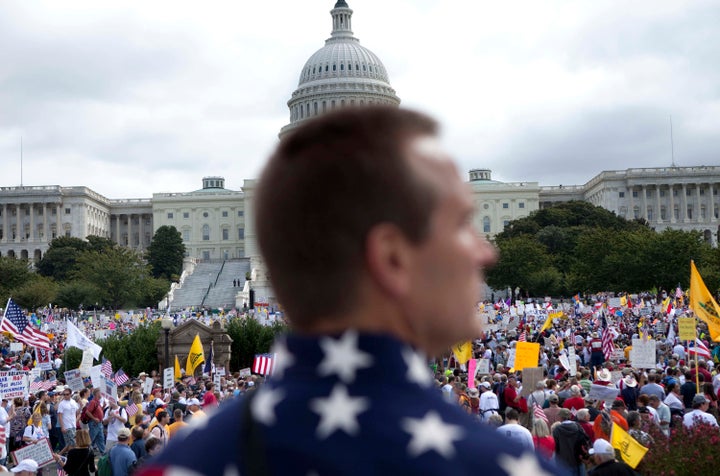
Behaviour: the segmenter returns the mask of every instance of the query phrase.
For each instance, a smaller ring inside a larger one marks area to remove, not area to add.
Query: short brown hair
[[[76,445],[82,448],[86,448],[90,446],[91,442],[90,436],[88,430],[79,429],[76,434]]]
[[[414,173],[405,157],[404,147],[411,138],[438,133],[436,122],[421,113],[385,106],[367,106],[341,109],[308,121],[283,139],[262,173],[257,190],[256,209],[257,240],[268,269],[273,287],[291,322],[297,325],[312,322],[315,314],[334,315],[350,310],[355,303],[357,283],[364,270],[364,255],[367,235],[373,226],[383,222],[395,224],[411,242],[420,243],[428,233],[430,216],[436,202],[435,191]]]

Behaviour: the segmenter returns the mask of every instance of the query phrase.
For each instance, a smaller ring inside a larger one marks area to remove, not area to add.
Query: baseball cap
[[[614,450],[611,444],[607,440],[601,439],[597,439],[594,443],[592,448],[588,451],[590,455],[598,454],[603,455],[614,455]]]
[[[698,404],[707,403],[710,401],[702,394],[696,394],[693,398],[692,403],[693,405]]]
[[[120,428],[117,433],[117,436],[118,440],[125,440],[130,438],[131,433],[129,429],[127,428]]]
[[[487,389],[491,389],[491,384],[489,382],[485,381],[483,382],[481,382],[480,385],[481,386]]]

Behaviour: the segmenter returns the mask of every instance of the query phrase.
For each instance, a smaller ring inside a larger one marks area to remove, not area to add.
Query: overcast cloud
[[[305,60],[323,45],[331,30],[330,12],[335,0],[249,2],[227,1],[168,1],[128,2],[15,0],[0,4],[0,187],[20,184],[20,138],[24,139],[24,185],[85,185],[111,198],[150,197],[153,192],[179,192],[199,189],[203,175],[223,175],[228,188],[239,189],[244,179],[256,177],[289,117],[287,104]],[[455,155],[464,174],[469,168],[491,168],[495,179],[509,181],[538,181],[541,185],[582,184],[603,170],[671,165],[669,118],[673,118],[676,165],[720,165],[720,4],[716,1],[513,1],[347,0],[354,12],[352,28],[362,44],[379,55],[404,106],[421,109],[441,119],[446,147]]]

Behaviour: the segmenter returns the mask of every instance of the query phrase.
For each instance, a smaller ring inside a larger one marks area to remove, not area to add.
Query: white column
[[[634,219],[635,218],[634,213],[634,199],[633,194],[634,192],[633,187],[628,187],[629,202],[628,211],[628,216],[630,220]]]
[[[675,206],[674,199],[674,185],[670,183],[669,187],[670,201],[670,219],[671,223],[675,223],[674,204]]]
[[[56,237],[60,237],[63,233],[62,228],[62,220],[63,206],[62,201],[56,205]]]
[[[133,245],[132,234],[132,214],[128,214],[128,224],[127,228],[128,240],[128,244],[127,246],[132,249]]]
[[[657,211],[656,209],[655,221],[660,223],[661,219],[661,210],[660,189],[660,184],[657,184],[656,187],[655,191],[656,195],[656,205]]]
[[[29,228],[29,232],[30,230],[28,241],[32,241],[34,242],[36,238],[35,229],[35,224],[34,207],[34,203],[29,203],[29,221],[30,219]]]
[[[680,215],[683,222],[686,222],[688,218],[687,215],[687,199],[686,184],[682,184],[681,186],[682,192],[682,197],[681,201],[682,205],[681,204],[682,209]]]
[[[10,241],[8,237],[10,232],[9,227],[8,212],[8,208],[7,204],[3,204],[3,235],[2,242],[6,243]]]
[[[20,242],[22,239],[23,234],[23,230],[21,224],[21,214],[22,210],[20,204],[16,204],[16,237],[15,242]]]
[[[141,251],[144,247],[143,238],[144,240],[143,232],[144,234],[143,218],[143,214],[139,214],[139,248]]]
[[[48,242],[49,243],[51,241],[49,232],[48,221],[48,216],[49,208],[47,203],[43,203],[43,231],[44,241]]]
[[[641,215],[641,217],[647,221],[648,217],[647,210],[647,189],[646,185],[642,185],[641,187],[642,199],[642,203],[643,209]]]

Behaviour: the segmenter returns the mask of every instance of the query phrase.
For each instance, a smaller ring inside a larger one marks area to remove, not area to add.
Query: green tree
[[[99,302],[100,298],[96,287],[88,282],[81,280],[65,281],[60,285],[57,293],[56,302],[59,306],[71,309],[78,309],[81,304],[87,304]]]
[[[37,265],[37,270],[41,275],[54,278],[57,281],[62,281],[67,279],[70,275],[76,264],[77,260],[82,253],[87,250],[89,246],[87,242],[79,238],[62,236],[52,240],[49,245],[49,249]]]
[[[147,267],[139,255],[135,251],[120,247],[115,247],[102,252],[94,251],[88,251],[80,255],[77,260],[77,265],[73,273],[73,277],[94,286],[97,292],[97,300],[104,305],[116,310],[124,305],[133,305],[140,301],[143,291],[142,287],[148,274]]]
[[[519,287],[527,293],[533,284],[529,278],[531,274],[547,269],[552,263],[544,245],[539,243],[529,236],[518,236],[497,242],[501,258],[496,266],[488,272],[487,279],[489,285],[497,289],[503,289],[509,287],[513,289]]]
[[[130,375],[137,375],[141,372],[159,369],[158,357],[156,344],[161,332],[160,321],[155,321],[150,323],[141,325],[132,332],[128,334],[117,332],[112,334],[105,339],[97,342],[103,349],[102,356],[112,361],[114,370],[121,368]]]
[[[19,288],[32,279],[33,275],[26,261],[7,257],[0,257],[0,306],[4,306],[11,294],[12,290]]]
[[[114,248],[116,245],[111,239],[104,237],[94,235],[90,235],[86,237],[87,243],[86,250],[91,251],[105,251],[109,249]]]
[[[13,291],[14,300],[22,307],[26,308],[32,311],[45,306],[55,301],[58,289],[58,286],[52,279],[37,275]]]
[[[139,303],[140,307],[148,307],[157,308],[159,303],[166,295],[170,289],[170,282],[163,278],[155,278],[150,276],[146,276],[142,285],[142,294]]]
[[[252,317],[246,317],[242,316],[231,319],[228,324],[226,330],[228,334],[233,340],[231,351],[231,360],[230,364],[232,371],[251,366],[255,354],[268,353],[276,336],[281,333],[286,332],[287,328],[284,324],[276,323],[272,326],[264,326]]]
[[[182,267],[186,249],[179,231],[173,226],[163,225],[157,229],[148,248],[146,257],[152,271],[152,275],[156,278],[162,277],[168,280],[177,281],[182,271]]]

